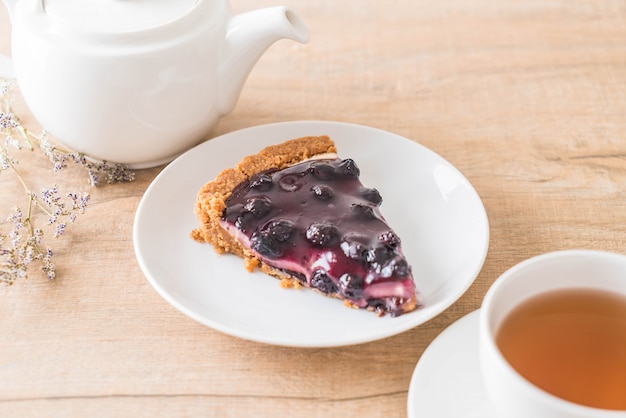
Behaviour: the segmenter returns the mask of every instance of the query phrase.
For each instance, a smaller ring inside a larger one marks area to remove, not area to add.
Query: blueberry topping
[[[402,304],[406,299],[407,281],[412,281],[411,269],[401,252],[400,240],[383,219],[377,207],[383,202],[377,189],[364,187],[359,178],[359,169],[352,159],[323,159],[307,161],[279,170],[272,169],[255,175],[235,188],[226,202],[226,207],[222,213],[222,221],[227,225],[235,227],[248,238],[251,248],[263,261],[293,277],[303,285],[308,285],[325,294],[334,295],[351,300],[357,305],[379,313],[402,314]],[[376,289],[391,289],[389,295],[383,295],[377,290],[375,299],[369,296],[368,287],[396,280],[403,286],[381,286]],[[292,272],[294,265],[302,267]]]
[[[317,162],[312,164],[309,170],[315,177],[321,180],[331,180],[335,178],[337,174],[333,166],[329,164],[320,162]]]
[[[371,249],[368,253],[368,262],[381,267],[388,263],[395,255],[395,251],[391,247],[384,245],[379,245]]]
[[[291,236],[295,229],[295,225],[291,222],[287,220],[277,220],[271,222],[265,226],[263,230],[268,232],[273,238],[280,242],[284,242],[288,240]]]
[[[364,198],[377,206],[380,206],[382,202],[382,198],[380,194],[377,189],[373,188],[365,188],[363,191],[363,196]]]
[[[260,191],[268,191],[272,188],[273,182],[270,173],[261,173],[254,175],[250,178],[250,182],[249,187]]]
[[[328,223],[313,223],[306,229],[306,239],[314,245],[323,247],[327,247],[335,243],[338,238],[338,232],[337,228],[333,225]]]
[[[398,235],[393,231],[389,230],[379,235],[379,241],[390,246],[395,248],[396,247],[400,245],[401,241]]]
[[[331,187],[326,185],[321,184],[317,184],[313,186],[312,185],[311,190],[315,197],[316,197],[322,200],[327,200],[331,199],[334,195],[334,192],[333,192]]]
[[[404,257],[400,256],[393,248],[385,245],[376,246],[376,247],[368,252],[368,260],[376,273],[377,273],[384,278],[388,278],[394,275],[394,274],[399,277],[407,277],[410,273],[410,268]]]
[[[311,286],[326,294],[332,294],[337,293],[338,290],[336,285],[324,270],[319,269],[314,271],[311,280]]]
[[[380,276],[384,278],[388,278],[392,276],[396,271],[396,263],[395,259],[392,259],[387,262],[386,263],[381,265],[377,265],[377,269],[376,270]]]
[[[269,214],[272,208],[271,201],[266,197],[260,196],[262,197],[254,197],[248,199],[243,207],[243,211],[252,213],[255,217],[260,218],[264,217]]]
[[[302,187],[302,183],[298,174],[286,174],[279,177],[278,182],[281,189],[288,192],[293,192],[298,190]]]
[[[338,165],[337,171],[340,175],[348,178],[352,178],[357,179],[360,175],[360,170],[356,164],[352,159],[345,159]]]
[[[256,231],[252,236],[250,240],[250,245],[252,249],[261,255],[270,258],[278,258],[282,253],[280,242],[272,238],[271,235],[266,232],[260,231]]]
[[[364,244],[360,242],[356,239],[348,236],[341,242],[340,246],[344,254],[349,258],[363,263],[367,263],[368,256],[369,250]]]
[[[375,218],[375,215],[372,207],[366,205],[360,204],[353,204],[351,208],[352,213],[358,218],[365,220],[371,220]]]
[[[250,212],[245,211],[247,212],[243,212],[236,218],[235,225],[238,229],[244,232],[246,232],[248,229],[252,219],[255,216]]]
[[[340,277],[339,282],[339,288],[343,296],[349,299],[353,300],[361,298],[363,294],[364,284],[363,279],[359,276],[348,273],[345,273]]]
[[[395,266],[394,271],[396,275],[400,277],[404,277],[408,276],[411,272],[410,267],[406,259],[402,258],[396,258],[395,261]]]
[[[275,258],[279,257],[283,254],[284,246],[283,244],[287,242],[293,233],[295,226],[289,221],[283,220],[269,222],[264,228],[254,232],[252,235],[250,240],[251,248],[263,256],[270,258]]]

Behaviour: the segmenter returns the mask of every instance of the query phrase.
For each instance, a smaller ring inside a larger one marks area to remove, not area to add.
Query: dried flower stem
[[[61,196],[57,184],[42,189],[39,193],[33,191],[27,183],[18,168],[19,162],[14,155],[15,151],[27,150],[34,151],[38,148],[53,164],[53,172],[57,172],[67,167],[68,160],[87,170],[89,184],[96,187],[103,178],[109,184],[133,181],[135,174],[122,164],[90,161],[86,155],[54,145],[49,139],[46,131],[36,135],[27,130],[13,112],[11,104],[12,100],[11,91],[15,84],[14,80],[0,79],[0,139],[4,139],[0,144],[0,174],[5,171],[11,171],[22,186],[28,199],[26,216],[18,205],[6,219],[13,229],[8,233],[0,233],[0,283],[12,284],[17,280],[27,277],[28,270],[35,261],[40,262],[42,272],[50,279],[56,278],[56,267],[52,261],[53,251],[48,247],[43,247],[42,240],[44,236],[43,230],[35,226],[33,218],[36,207],[48,217],[48,226],[54,228],[54,238],[60,237],[65,231],[69,223],[74,223],[78,214],[84,213],[89,200],[89,194],[84,192],[77,193],[71,192]]]

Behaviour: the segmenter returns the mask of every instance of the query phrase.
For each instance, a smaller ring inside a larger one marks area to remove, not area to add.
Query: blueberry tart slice
[[[400,239],[387,223],[380,212],[382,197],[376,189],[364,186],[359,179],[360,170],[354,160],[337,158],[334,142],[326,136],[299,138],[265,148],[258,154],[246,157],[236,166],[223,171],[212,181],[203,186],[198,194],[194,210],[200,224],[191,236],[198,241],[210,243],[218,253],[231,253],[242,257],[248,270],[258,269],[280,279],[283,287],[307,287],[325,295],[343,300],[348,306],[396,316],[415,310],[419,305],[411,269],[402,252]]]

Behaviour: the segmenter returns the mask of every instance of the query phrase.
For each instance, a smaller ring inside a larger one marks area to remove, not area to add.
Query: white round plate
[[[478,344],[479,320],[479,309],[458,320],[443,331],[426,349],[418,362],[411,380],[408,396],[408,418],[497,418],[496,414],[488,400],[486,390],[483,384],[480,370]]]
[[[488,249],[489,229],[485,209],[476,191],[458,170],[438,155],[413,141],[378,129],[339,122],[303,121],[263,125],[226,134],[203,143],[177,158],[158,175],[146,191],[137,210],[134,227],[134,247],[139,264],[148,280],[161,296],[178,309],[197,321],[225,333],[247,339],[276,345],[310,347],[342,346],[373,341],[409,330],[436,316],[458,299],[472,283],[481,269]],[[256,153],[266,146],[297,137],[327,134],[335,141],[340,157],[354,159],[361,170],[361,180],[366,186],[377,188],[383,197],[382,212],[402,240],[404,253],[412,267],[417,287],[424,296],[425,306],[420,310],[394,318],[387,316],[380,318],[370,312],[345,308],[342,302],[305,289],[297,290],[280,288],[277,280],[259,272],[250,273],[245,270],[242,260],[232,255],[217,255],[210,245],[193,242],[189,233],[198,226],[193,209],[198,190],[221,171],[238,163],[242,157]]]

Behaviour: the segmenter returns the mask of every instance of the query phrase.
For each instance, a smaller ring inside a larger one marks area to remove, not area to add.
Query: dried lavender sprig
[[[70,200],[60,198],[57,185],[41,190],[40,195],[29,190],[19,172],[15,169],[15,174],[24,187],[28,200],[28,209],[25,217],[20,207],[16,207],[13,213],[6,219],[14,226],[9,234],[0,234],[0,282],[11,284],[16,280],[27,277],[27,272],[34,261],[40,261],[41,269],[49,279],[54,279],[56,275],[55,265],[52,261],[53,252],[49,247],[41,248],[41,244],[44,234],[43,230],[35,227],[33,220],[33,209],[38,206],[48,217],[48,226],[54,226],[54,238],[60,237],[66,230],[68,223],[73,223],[76,219],[77,214],[83,214],[86,208],[90,196],[86,193],[69,193],[65,196]],[[6,241],[10,243],[9,248],[3,248],[1,244]],[[72,206],[67,208],[70,201]]]
[[[85,193],[70,195],[71,209],[67,208],[65,201],[58,194],[58,187],[55,185],[48,189],[43,189],[40,194],[34,193],[26,183],[18,168],[19,161],[11,154],[10,150],[34,149],[28,137],[27,132],[11,109],[10,84],[3,80],[0,84],[0,132],[4,137],[4,141],[0,143],[0,172],[10,170],[14,173],[19,182],[23,187],[28,200],[26,216],[18,206],[7,218],[12,228],[8,234],[0,233],[0,281],[9,284],[28,276],[28,271],[35,261],[40,262],[41,269],[50,280],[56,277],[55,265],[52,261],[53,251],[48,247],[42,248],[43,230],[35,227],[32,216],[34,207],[38,207],[49,216],[48,225],[54,225],[54,236],[58,237],[64,233],[67,225],[67,221],[72,222],[76,219],[76,213],[83,213],[89,198]]]
[[[56,266],[52,261],[53,251],[48,247],[42,248],[43,230],[35,227],[33,220],[33,209],[38,208],[48,216],[48,226],[54,228],[54,237],[58,238],[65,232],[68,225],[76,220],[78,214],[83,214],[89,201],[89,195],[85,193],[67,193],[63,199],[57,185],[42,189],[40,193],[34,193],[26,183],[18,168],[19,162],[11,151],[34,150],[38,147],[53,164],[53,171],[57,172],[67,167],[67,162],[71,161],[87,170],[89,183],[96,187],[103,178],[108,184],[133,181],[136,175],[124,165],[105,162],[93,162],[84,154],[67,150],[51,143],[45,130],[41,135],[34,135],[22,125],[19,119],[13,112],[11,105],[12,101],[11,91],[16,81],[0,78],[0,135],[4,137],[4,141],[0,141],[0,173],[9,170],[13,172],[24,189],[28,204],[26,214],[17,206],[7,219],[13,230],[6,234],[0,233],[0,281],[9,284],[28,276],[28,272],[34,262],[39,262],[42,271],[50,280],[56,277]]]
[[[72,162],[83,168],[87,171],[89,184],[92,186],[96,186],[100,185],[102,179],[108,184],[133,182],[135,178],[135,173],[124,164],[112,163],[105,161],[96,161],[90,160],[88,156],[83,153],[68,150],[54,144],[49,140],[47,132],[44,130],[41,135],[37,136],[28,131],[25,133],[34,141],[53,164],[53,171],[56,172],[66,168],[68,161]]]
[[[44,234],[42,230],[34,227],[30,214],[32,206],[29,206],[29,213],[25,218],[19,206],[15,208],[13,213],[6,219],[14,225],[12,231],[8,234],[0,234],[0,246],[4,241],[8,241],[10,247],[6,248],[0,247],[0,257],[2,257],[2,262],[0,262],[0,283],[12,284],[17,280],[26,278],[31,265],[36,261],[40,263],[42,272],[50,279],[56,278],[56,271],[54,263],[52,261],[53,252],[49,247],[41,248],[41,242]]]
[[[112,163],[105,161],[91,161],[85,154],[76,152],[68,152],[56,147],[50,146],[44,131],[40,139],[40,146],[43,145],[42,149],[51,149],[51,154],[46,154],[55,165],[55,170],[66,167],[68,159],[87,170],[89,182],[92,186],[98,186],[103,178],[108,184],[133,182],[135,178],[135,173],[124,164]]]

